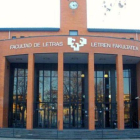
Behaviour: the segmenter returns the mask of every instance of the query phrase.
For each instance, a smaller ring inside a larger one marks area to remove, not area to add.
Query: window
[[[12,39],[16,39],[16,36],[12,36]]]
[[[78,31],[76,30],[70,30],[69,33],[69,35],[73,36],[77,36],[78,35]]]
[[[27,107],[27,76],[28,74],[27,65],[25,65],[11,64],[11,82],[9,102],[9,127],[25,128],[26,126]]]
[[[20,36],[20,38],[24,38],[24,36]]]

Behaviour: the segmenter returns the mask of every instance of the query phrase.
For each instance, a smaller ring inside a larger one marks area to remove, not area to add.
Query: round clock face
[[[77,9],[78,7],[78,3],[76,2],[70,2],[69,7],[72,9]]]

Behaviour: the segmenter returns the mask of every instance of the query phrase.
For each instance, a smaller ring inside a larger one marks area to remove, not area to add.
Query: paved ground
[[[139,138],[131,139],[30,139],[16,138],[0,138],[0,140],[140,140]]]

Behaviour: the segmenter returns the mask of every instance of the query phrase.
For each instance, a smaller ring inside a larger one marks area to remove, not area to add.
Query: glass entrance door
[[[38,128],[56,128],[57,120],[57,110],[55,109],[49,109],[45,108],[47,109],[39,109],[37,110],[38,116]]]
[[[63,112],[64,128],[87,128],[88,120],[88,106],[87,89],[85,88],[86,86],[87,80],[86,69],[85,71],[86,67],[85,65],[65,65],[64,70],[64,108]]]
[[[34,123],[34,127],[41,128],[57,128],[57,100],[58,86],[58,82],[57,65],[55,64],[36,64],[35,79],[36,77],[35,84],[35,104]]]
[[[96,103],[96,107],[95,112],[96,128],[115,128],[117,124],[117,119],[116,102],[116,86],[115,67],[106,65],[96,65],[95,68],[95,86],[96,100],[95,98]]]

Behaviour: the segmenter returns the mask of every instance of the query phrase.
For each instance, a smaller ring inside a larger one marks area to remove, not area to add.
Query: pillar
[[[34,106],[33,108],[34,98],[34,56],[33,54],[29,54],[28,57],[28,78],[27,93],[27,117],[26,128],[30,130],[31,129],[33,129],[33,112]]]
[[[0,60],[1,60],[0,67],[0,81],[1,79],[0,84],[0,128],[4,128],[8,127],[8,113],[9,109],[8,111],[9,107],[9,86],[10,66],[9,62],[6,59],[6,57],[1,57]]]
[[[117,80],[117,116],[118,128],[119,130],[123,130],[124,128],[124,95],[123,84],[124,86],[123,81],[123,59],[122,55],[117,55],[116,60],[116,64]]]
[[[140,61],[137,65],[136,69],[137,73],[137,96],[139,97],[138,100],[138,123],[140,123]]]
[[[57,124],[58,130],[63,130],[63,53],[59,52],[61,53],[58,53],[58,101],[57,116],[57,122],[58,126]]]
[[[89,130],[94,130],[95,128],[95,96],[94,81],[94,55],[93,53],[89,53],[88,60],[88,93],[89,91],[88,95],[89,109],[89,121],[88,119],[89,123]]]

